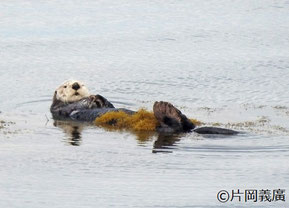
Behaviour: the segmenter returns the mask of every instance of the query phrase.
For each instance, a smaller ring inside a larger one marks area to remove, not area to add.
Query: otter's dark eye
[[[67,86],[64,86],[64,88],[67,88]]]

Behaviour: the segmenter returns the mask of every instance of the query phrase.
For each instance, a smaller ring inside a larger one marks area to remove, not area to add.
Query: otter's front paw
[[[87,98],[88,104],[88,108],[90,109],[95,108],[99,108],[99,103],[96,95],[91,95]]]
[[[90,95],[88,98],[90,102],[90,108],[114,108],[114,106],[102,96],[100,95]]]

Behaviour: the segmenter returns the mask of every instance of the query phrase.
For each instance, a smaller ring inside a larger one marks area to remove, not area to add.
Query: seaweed
[[[114,130],[122,130],[143,131],[155,131],[158,125],[159,126],[160,125],[156,118],[155,117],[153,112],[147,110],[142,108],[143,109],[140,109],[135,113],[131,115],[121,111],[115,112],[110,112],[106,113],[100,117],[96,118],[95,123],[98,126],[106,127],[106,128]],[[195,119],[189,119],[196,125],[200,125],[202,123],[201,122]]]

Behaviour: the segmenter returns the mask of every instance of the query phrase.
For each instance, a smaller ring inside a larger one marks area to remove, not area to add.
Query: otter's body
[[[128,114],[133,114],[136,112],[122,108],[116,108],[106,99],[100,95],[90,95],[86,87],[80,81],[67,81],[57,88],[53,97],[53,101],[50,110],[54,119],[63,120],[71,120],[78,121],[93,122],[98,117],[108,112],[117,111],[122,111]],[[160,124],[156,131],[163,133],[170,133],[189,132],[193,131],[200,134],[214,134],[231,135],[238,134],[239,132],[227,129],[212,127],[203,127],[195,129],[195,126],[189,119],[170,103],[160,101],[162,102],[155,102],[153,107],[154,115]]]
[[[51,106],[50,110],[52,114],[53,118],[63,120],[68,119],[91,122],[91,121],[95,120],[95,118],[109,111],[116,111],[117,109],[109,102],[103,97],[100,95],[90,95],[89,97],[83,98],[81,100],[74,102],[65,103],[54,99],[53,103]]]

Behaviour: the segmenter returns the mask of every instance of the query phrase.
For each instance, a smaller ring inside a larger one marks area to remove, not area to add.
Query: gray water
[[[0,207],[48,207],[242,207],[287,207],[289,202],[248,202],[235,200],[220,204],[216,196],[221,189],[230,192],[239,189],[243,192],[248,189],[285,189],[288,196],[289,186],[289,167],[288,163],[289,149],[289,89],[289,0],[221,0],[217,1],[203,0],[186,1],[180,0],[155,1],[67,0],[12,0],[0,2],[0,79],[1,87],[0,98]],[[92,93],[103,95],[118,107],[123,107],[135,110],[141,107],[151,110],[155,100],[163,100],[171,102],[190,118],[195,118],[209,125],[216,125],[242,131],[241,135],[231,137],[213,136],[203,136],[192,133],[166,137],[155,134],[110,131],[92,125],[57,122],[52,119],[49,110],[53,93],[58,85],[70,78],[84,81]]]

